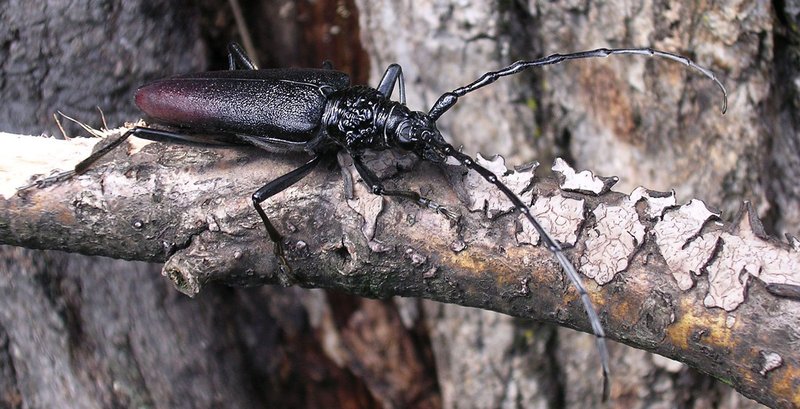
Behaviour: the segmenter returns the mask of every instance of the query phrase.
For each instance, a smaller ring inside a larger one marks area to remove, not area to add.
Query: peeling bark
[[[719,75],[732,95],[731,104],[739,107],[722,117],[711,85],[674,65],[633,58],[599,60],[551,67],[498,81],[488,90],[464,99],[440,121],[440,129],[470,152],[505,153],[509,164],[523,163],[533,159],[550,164],[554,155],[565,157],[582,168],[620,177],[618,189],[627,192],[644,185],[661,192],[675,188],[674,196],[682,203],[698,196],[731,220],[743,200],[751,201],[770,232],[793,232],[797,225],[796,174],[797,106],[797,2],[722,1],[713,3],[596,1],[542,2],[422,2],[360,1],[365,46],[373,61],[371,84],[377,81],[384,66],[392,61],[401,63],[414,85],[408,92],[412,106],[429,106],[440,93],[471,81],[487,70],[499,68],[516,60],[605,46],[653,46],[689,55]],[[611,344],[612,367],[620,394],[611,403],[624,408],[664,407],[761,407],[690,370],[663,364],[661,358]],[[561,380],[556,406],[587,407],[599,405],[586,373],[595,369],[584,348],[591,348],[591,337],[561,329],[556,336],[533,337],[532,345],[546,345],[559,363],[553,375]],[[445,399],[445,407],[466,407],[479,398],[474,384],[493,385],[497,375],[480,369],[481,360],[463,357],[464,342],[439,336],[434,347],[445,365],[439,368],[443,382],[452,382],[450,400]],[[456,320],[473,331],[460,330],[460,337],[479,339],[492,324],[505,329],[502,319],[465,319],[460,312],[441,313],[456,306],[431,306],[439,319]],[[510,378],[499,390],[514,394],[520,384],[530,385],[531,379]],[[486,345],[516,358],[516,343]],[[512,364],[509,359],[492,364],[503,368]],[[504,406],[507,401],[498,399],[490,407]],[[532,366],[542,360],[528,354]],[[431,325],[456,326],[436,320]],[[537,404],[518,395],[529,407]]]
[[[165,261],[164,272],[182,292],[194,296],[211,281],[233,285],[294,284],[306,287],[333,288],[368,297],[412,296],[502,312],[513,316],[537,319],[587,331],[588,327],[580,302],[546,249],[517,243],[517,218],[507,214],[490,220],[484,212],[465,212],[458,223],[408,203],[385,200],[378,215],[347,204],[338,172],[316,171],[303,182],[267,202],[266,210],[286,236],[288,256],[294,272],[282,277],[248,196],[263,183],[297,166],[302,157],[265,155],[252,149],[197,147],[151,143],[136,151],[118,150],[113,159],[74,179],[0,200],[0,239],[3,243],[149,261]],[[800,257],[797,248],[765,237],[748,205],[733,224],[695,219],[695,230],[719,239],[707,258],[694,286],[685,290],[673,279],[674,269],[667,261],[683,250],[684,236],[657,236],[659,223],[682,208],[666,208],[654,217],[636,208],[649,208],[649,198],[638,191],[633,197],[612,191],[598,195],[581,193],[582,188],[566,189],[574,176],[531,178],[536,198],[564,196],[586,203],[575,247],[567,252],[584,274],[590,273],[594,265],[615,266],[617,277],[588,286],[610,338],[679,360],[727,381],[746,395],[777,408],[797,406],[796,386],[800,380],[797,335],[800,301],[777,297],[765,291],[764,283],[800,284],[800,269],[792,269]],[[449,182],[464,183],[462,168],[448,166],[442,171],[421,162],[400,183],[424,191],[435,191],[437,199],[451,207],[461,206]],[[611,243],[630,236],[636,246],[621,246],[586,261],[599,237]],[[600,209],[616,209],[618,219],[633,219],[636,223],[618,223],[604,229]],[[720,293],[744,301],[723,310],[707,299],[717,299]],[[18,183],[32,176],[18,174],[5,177]],[[364,225],[374,223],[373,238],[365,235]],[[485,188],[467,193],[474,198],[487,195]],[[365,190],[357,191],[354,200],[370,199]],[[453,243],[462,241],[466,247],[454,252]],[[741,282],[750,286],[730,287],[730,282]],[[771,274],[770,262],[781,274]],[[379,252],[371,242],[381,243]],[[740,268],[710,268],[728,265]]]
[[[563,65],[504,79],[462,101],[440,121],[440,128],[470,153],[505,154],[509,165],[538,160],[548,165],[558,154],[581,167],[620,177],[618,189],[627,192],[640,185],[664,191],[674,187],[673,204],[698,197],[722,211],[711,210],[700,200],[690,209],[652,201],[636,205],[648,233],[629,265],[635,270],[641,257],[658,258],[649,248],[655,242],[668,266],[657,273],[701,304],[709,295],[708,254],[716,261],[718,236],[726,232],[709,213],[721,213],[724,220],[745,220],[733,218],[743,199],[751,201],[768,232],[793,233],[798,223],[798,67],[797,2],[587,2],[359,1],[357,9],[350,3],[271,0],[252,5],[247,14],[263,66],[315,66],[329,58],[358,83],[376,84],[387,63],[403,64],[411,107],[423,110],[443,92],[517,59],[602,46],[655,46],[688,55],[717,72],[732,94],[730,114],[719,117],[716,97],[704,82],[669,64],[629,58]],[[335,343],[344,331],[369,337],[367,328],[390,330],[399,341],[410,330],[431,335],[432,354],[396,354],[418,369],[423,358],[437,362],[418,383],[430,385],[430,376],[438,376],[443,407],[589,407],[599,405],[597,366],[591,336],[486,311],[395,298],[404,325],[364,325],[363,317],[391,317],[391,313],[361,313],[375,304],[319,291],[264,287],[246,291],[213,286],[192,301],[142,303],[156,287],[159,295],[176,296],[150,275],[133,275],[139,264],[0,247],[0,255],[22,268],[0,270],[0,289],[7,314],[0,321],[0,406],[30,406],[43,390],[49,398],[40,407],[51,407],[64,401],[71,389],[48,390],[51,378],[19,350],[57,351],[48,341],[68,342],[74,350],[97,350],[92,361],[54,354],[68,361],[63,382],[83,387],[99,407],[152,402],[156,407],[209,406],[215,397],[197,392],[213,389],[217,397],[230,394],[224,405],[300,407],[312,400],[319,406],[405,406],[411,396],[373,379],[368,387],[354,372],[368,344],[389,349],[392,343],[375,335],[370,342]],[[146,79],[225,64],[224,42],[236,37],[225,1],[188,2],[82,1],[68,3],[11,2],[0,8],[0,95],[0,131],[57,133],[51,114],[58,108],[81,120],[94,118],[99,104],[113,127],[138,114],[128,96]],[[611,343],[613,407],[761,408],[724,385],[667,358]],[[752,253],[740,280],[720,280],[714,302],[733,307],[744,293],[744,303],[714,322],[735,328],[763,293],[758,266],[775,264]],[[551,213],[565,240],[578,242],[572,258],[577,263],[585,240],[569,233],[601,199],[569,203],[577,195],[564,194],[572,210],[556,213],[557,197],[534,196],[542,218]],[[382,239],[387,212],[401,205],[357,194],[348,211],[372,215],[359,227],[373,253],[392,250]],[[774,377],[785,365],[780,355],[765,349],[756,363],[758,376]],[[36,297],[16,297],[20,284],[48,294],[55,283],[80,289],[53,294],[45,308],[39,308]],[[209,370],[180,372],[183,364],[240,354],[250,361],[247,365],[208,363]],[[404,254],[430,280],[439,274],[427,252],[414,248]],[[500,212],[496,222],[507,222],[502,238],[512,244],[537,241]],[[497,236],[469,237],[471,225],[449,247],[454,252],[470,251],[477,239],[495,247]],[[124,328],[128,319],[138,323],[128,349],[118,347],[105,328]],[[147,383],[126,375],[121,384],[108,368],[133,367],[131,358],[151,364],[137,365]],[[648,310],[668,308],[673,302],[658,289],[642,302]],[[796,298],[797,287],[776,282],[763,287],[774,294]],[[80,338],[30,335],[54,330],[85,329]],[[362,373],[402,380],[391,361],[385,368]],[[523,298],[538,294],[525,276],[514,289]],[[667,326],[670,314],[640,318],[650,327]],[[362,244],[345,241],[330,246],[342,256]],[[350,33],[357,28],[356,15],[370,62]],[[631,285],[625,270],[604,287]],[[719,278],[743,264],[714,264]],[[768,333],[772,316],[755,316]],[[797,332],[785,331],[787,342],[796,344]],[[242,397],[241,384],[259,387]],[[212,316],[199,332],[196,318]],[[169,387],[151,391],[137,386],[154,384]],[[404,180],[428,177],[425,169]],[[34,307],[40,315],[16,312]],[[388,207],[358,202],[361,197]],[[363,73],[369,66],[373,76],[368,82]],[[206,345],[228,345],[224,352]],[[781,243],[786,256],[795,250]],[[212,377],[225,372],[225,383]],[[425,350],[424,334],[416,344]],[[652,190],[647,195],[670,199]],[[133,285],[140,291],[120,291]]]

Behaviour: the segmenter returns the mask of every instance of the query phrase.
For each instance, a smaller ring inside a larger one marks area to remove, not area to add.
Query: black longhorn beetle
[[[713,73],[683,56],[647,48],[600,49],[566,54],[556,54],[540,59],[518,61],[502,69],[486,73],[472,83],[441,95],[428,112],[412,111],[406,106],[404,80],[401,67],[395,64],[388,66],[377,88],[350,85],[348,76],[326,63],[322,69],[258,69],[236,42],[229,45],[229,70],[190,74],[155,81],[138,88],[135,97],[135,104],[156,123],[177,127],[181,132],[142,127],[132,128],[76,165],[74,169],[39,180],[21,189],[33,186],[42,187],[85,172],[93,163],[132,135],[147,139],[174,138],[193,141],[252,145],[270,152],[305,151],[313,157],[304,165],[266,184],[252,195],[253,204],[274,244],[274,251],[283,272],[291,271],[284,254],[283,238],[268,219],[261,203],[302,179],[324,159],[343,149],[352,157],[356,170],[374,194],[410,199],[421,206],[430,208],[450,218],[457,218],[457,214],[413,191],[387,190],[375,173],[365,166],[362,157],[365,151],[398,148],[413,152],[421,158],[436,163],[443,163],[450,156],[498,188],[528,220],[539,234],[543,243],[554,255],[579,293],[595,336],[603,373],[603,399],[608,396],[608,355],[603,327],[575,268],[563,252],[561,245],[550,236],[530,213],[529,207],[491,172],[444,140],[436,125],[437,119],[455,105],[460,97],[492,83],[502,77],[518,73],[528,68],[560,63],[567,60],[610,56],[614,54],[634,54],[672,59],[697,70],[715,82],[723,93],[722,114],[727,110],[727,91]],[[392,101],[390,97],[398,81],[400,101]]]

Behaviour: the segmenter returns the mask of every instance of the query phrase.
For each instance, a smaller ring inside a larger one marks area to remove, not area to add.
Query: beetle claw
[[[433,201],[424,197],[420,197],[417,201],[418,205],[431,209],[438,213],[443,215],[451,220],[458,220],[461,216],[459,212],[453,211],[444,206],[440,205]]]
[[[278,261],[279,272],[277,275],[281,285],[285,287],[288,287],[292,285],[296,282],[293,271],[287,260],[283,251],[283,246],[279,243],[275,243],[274,253]]]
[[[456,221],[462,216],[459,212],[451,210],[445,207],[440,207],[438,211],[449,219],[455,221]]]
[[[291,268],[288,264],[283,264],[285,263],[285,259],[283,260],[279,260],[279,267],[280,271],[278,275],[279,283],[280,281],[281,286],[286,287],[290,287],[296,283],[293,272]]]

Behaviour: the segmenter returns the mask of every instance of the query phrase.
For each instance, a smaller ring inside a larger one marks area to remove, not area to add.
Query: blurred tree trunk
[[[578,166],[622,178],[616,189],[627,193],[639,184],[654,189],[678,188],[679,199],[700,198],[731,216],[742,200],[753,201],[769,231],[796,233],[800,217],[797,118],[797,22],[800,6],[793,2],[645,3],[615,2],[401,2],[357,0],[357,8],[347,2],[275,1],[242,3],[263,66],[317,66],[326,58],[361,83],[376,84],[386,66],[394,61],[403,65],[410,106],[425,111],[439,95],[517,59],[599,47],[651,46],[687,55],[718,73],[731,93],[729,114],[719,116],[720,95],[710,82],[677,64],[637,57],[571,63],[510,77],[464,99],[440,121],[440,128],[470,153],[503,154],[511,165],[536,159],[548,166],[556,155],[568,158]],[[0,282],[0,407],[135,407],[590,407],[599,405],[597,359],[591,336],[488,312],[416,300],[372,301],[324,291],[272,288],[248,290],[209,287],[196,299],[183,298],[158,276],[158,266],[4,247]],[[113,1],[34,4],[0,0],[0,96],[0,131],[59,134],[51,115],[57,109],[88,123],[98,116],[94,106],[101,106],[111,127],[139,117],[130,97],[135,87],[148,79],[210,67],[224,68],[226,41],[237,37],[228,2]],[[612,407],[758,407],[725,385],[670,360],[616,344],[612,346]]]

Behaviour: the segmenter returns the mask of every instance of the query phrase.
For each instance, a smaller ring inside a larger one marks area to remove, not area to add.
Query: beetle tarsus
[[[373,194],[385,196],[401,197],[412,201],[420,207],[432,209],[437,213],[441,214],[452,220],[457,220],[461,215],[425,197],[414,191],[398,190],[386,190],[377,175],[365,165],[360,156],[353,156],[353,162],[357,171],[366,185],[368,186]]]
[[[420,196],[417,202],[418,205],[431,209],[437,213],[441,214],[451,220],[458,220],[461,216],[461,214],[437,203],[427,198]]]
[[[279,272],[277,276],[280,283],[283,287],[289,287],[297,282],[292,268],[289,264],[284,252],[284,248],[282,242],[274,242],[274,254],[278,262]]]
[[[33,188],[43,189],[71,178],[75,175],[75,170],[67,170],[69,171],[60,172],[56,174],[50,176],[35,180],[28,184],[17,188],[17,191],[20,192]]]

